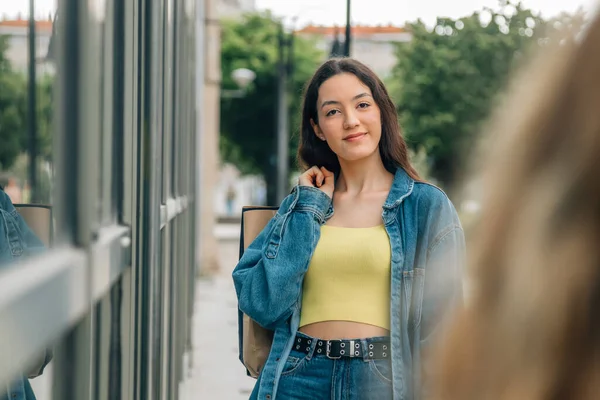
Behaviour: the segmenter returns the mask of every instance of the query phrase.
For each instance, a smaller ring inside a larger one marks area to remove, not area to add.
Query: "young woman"
[[[282,203],[277,214],[245,252],[233,273],[240,309],[261,325],[274,331],[274,340],[269,356],[250,399],[411,399],[421,397],[422,348],[430,343],[437,331],[440,318],[452,304],[462,299],[460,272],[464,247],[463,232],[454,208],[442,190],[421,181],[409,161],[406,145],[401,135],[394,106],[383,84],[368,67],[352,59],[334,59],[326,62],[318,69],[306,89],[303,111],[299,160],[306,169],[293,191]]]

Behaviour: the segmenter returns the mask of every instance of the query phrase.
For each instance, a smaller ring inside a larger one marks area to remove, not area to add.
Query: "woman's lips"
[[[359,133],[347,136],[347,137],[343,140],[352,142],[357,141],[361,139],[366,136],[367,133],[365,132],[361,133]]]

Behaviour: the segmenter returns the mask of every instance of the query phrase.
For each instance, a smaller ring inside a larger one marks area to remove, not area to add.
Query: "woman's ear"
[[[318,138],[323,141],[326,141],[326,139],[318,125],[311,118],[310,122],[314,132],[317,137]]]

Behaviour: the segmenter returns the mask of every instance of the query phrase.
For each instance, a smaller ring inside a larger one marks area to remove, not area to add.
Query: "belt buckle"
[[[331,345],[331,341],[327,341],[326,352],[327,359],[328,358],[334,360],[341,359],[342,357],[341,355],[337,357],[334,357],[330,356]]]

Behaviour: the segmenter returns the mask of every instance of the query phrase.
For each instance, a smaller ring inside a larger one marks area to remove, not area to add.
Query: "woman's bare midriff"
[[[324,321],[303,326],[298,330],[301,332],[312,337],[326,340],[345,339],[360,339],[374,337],[389,336],[390,332],[386,329],[372,325],[347,321]]]

